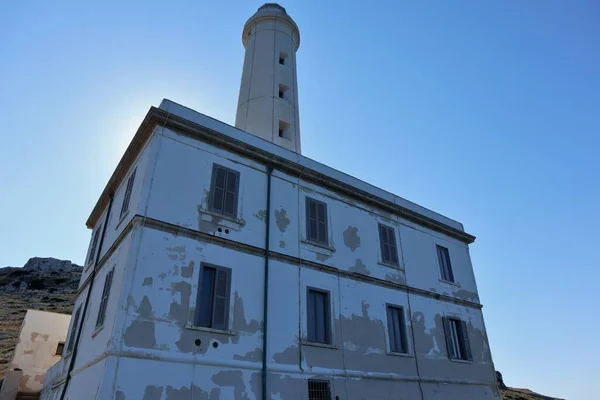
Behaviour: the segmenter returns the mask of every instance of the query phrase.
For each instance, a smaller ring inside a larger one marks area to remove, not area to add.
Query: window
[[[379,230],[380,244],[382,257],[382,261],[389,264],[398,265],[398,255],[396,246],[395,235],[395,230],[391,227],[379,224]]]
[[[286,61],[288,56],[287,53],[283,52],[280,52],[279,57],[279,64],[282,65],[286,65]]]
[[[438,245],[437,246],[438,261],[439,265],[442,279],[450,282],[454,282],[454,279],[450,259],[448,248]]]
[[[217,266],[203,264],[201,269],[199,287],[196,308],[195,325],[217,329],[227,329],[229,314],[229,304],[231,280],[231,269]]]
[[[104,321],[106,312],[106,307],[111,288],[112,280],[114,272],[114,267],[108,273],[105,279],[104,286],[103,290],[96,323],[95,328],[97,329],[103,326]]]
[[[402,353],[407,353],[408,349],[406,336],[404,314],[402,307],[388,305],[387,308],[388,330],[390,346],[391,352]]]
[[[56,349],[55,355],[59,355],[62,356],[64,349],[65,342],[59,342]]]
[[[319,380],[308,380],[308,400],[331,400],[330,389],[330,385],[329,381]]]
[[[472,360],[470,345],[468,337],[466,323],[459,319],[444,317],[443,320],[444,329],[446,340],[448,355],[450,359],[467,360]]]
[[[90,252],[88,255],[88,263],[92,263],[94,259],[97,245],[99,239],[99,235],[102,229],[102,224],[100,224],[96,230],[93,235],[92,246],[91,244]]]
[[[128,211],[129,207],[129,203],[133,186],[137,169],[137,168],[133,170],[128,180],[125,193],[120,214],[120,218],[122,218]]]
[[[311,241],[328,245],[327,228],[327,205],[320,201],[306,197],[306,209],[307,231],[307,239]]]
[[[230,169],[216,164],[213,165],[210,202],[210,211],[221,214],[230,216],[235,218],[237,215],[237,205],[239,186],[239,172]]]
[[[292,140],[291,139],[291,133],[290,124],[284,121],[280,120],[279,123],[279,132],[278,130],[279,137]]]
[[[81,307],[80,305],[78,309],[77,309],[69,335],[69,339],[67,347],[67,351],[68,353],[72,351],[75,343],[75,338],[77,331],[77,330],[79,323],[81,311]]]
[[[310,342],[330,344],[330,312],[329,293],[321,290],[309,288],[307,294],[307,325],[308,341]]]
[[[279,84],[279,98],[285,99],[287,96],[286,97],[286,93],[288,90],[288,86],[287,86],[283,84]]]

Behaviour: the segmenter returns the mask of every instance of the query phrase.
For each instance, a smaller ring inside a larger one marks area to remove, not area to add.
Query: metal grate
[[[329,381],[317,380],[308,380],[308,400],[330,400],[330,385]]]

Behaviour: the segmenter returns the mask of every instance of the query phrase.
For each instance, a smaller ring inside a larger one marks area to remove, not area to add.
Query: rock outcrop
[[[0,268],[0,321],[0,382],[10,362],[17,342],[21,324],[27,309],[34,309],[58,313],[71,314],[75,296],[81,275],[82,267],[67,261],[50,258],[32,258],[21,268],[12,267]]]

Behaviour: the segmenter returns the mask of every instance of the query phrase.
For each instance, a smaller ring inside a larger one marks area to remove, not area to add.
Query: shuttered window
[[[96,230],[93,235],[92,243],[89,254],[88,255],[88,259],[87,264],[92,263],[94,259],[100,233],[102,229],[102,224],[100,224]]]
[[[239,172],[230,169],[216,164],[214,164],[213,167],[211,187],[210,202],[209,209],[213,212],[233,217],[237,217],[237,208],[239,185]]]
[[[379,224],[379,230],[380,244],[382,257],[382,261],[389,264],[398,265],[398,256],[395,237],[395,232],[393,228],[385,225]]]
[[[307,239],[311,241],[326,245],[328,244],[327,227],[327,207],[326,203],[307,197],[306,200],[306,209],[307,231]]]
[[[126,214],[129,209],[129,205],[131,194],[133,187],[135,179],[137,168],[135,168],[128,179],[125,193],[120,214],[120,218],[121,218]]]
[[[441,275],[442,279],[450,282],[454,282],[454,278],[448,249],[445,247],[437,245],[437,249],[438,261]]]
[[[79,306],[75,314],[75,315],[71,329],[69,335],[69,339],[67,347],[67,353],[70,353],[73,349],[75,342],[75,338],[77,331],[81,314],[81,306]]]
[[[444,330],[446,341],[448,356],[451,359],[455,359],[471,361],[472,357],[469,339],[468,337],[467,326],[465,322],[459,319],[444,317],[443,320]]]
[[[195,325],[200,326],[226,330],[228,327],[230,289],[231,283],[231,269],[217,266],[203,264],[201,270],[198,296],[196,308]]]
[[[402,307],[388,305],[387,308],[388,330],[389,335],[390,349],[392,352],[403,353],[407,353],[408,351],[406,335],[404,315]]]
[[[309,288],[307,294],[307,331],[308,341],[327,344],[331,342],[330,321],[330,310],[329,293],[325,291]]]
[[[112,283],[112,280],[114,272],[114,267],[108,273],[105,279],[104,286],[103,290],[96,323],[95,328],[97,329],[103,326],[104,321],[106,312],[106,308],[109,296]]]

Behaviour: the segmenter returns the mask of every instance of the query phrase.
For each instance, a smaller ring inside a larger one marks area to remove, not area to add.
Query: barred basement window
[[[103,326],[104,321],[106,312],[106,308],[109,296],[112,283],[112,280],[114,272],[114,268],[109,271],[105,279],[104,286],[103,290],[96,323],[95,328],[98,329]]]
[[[331,400],[330,385],[329,381],[321,380],[308,380],[308,400]]]
[[[327,227],[327,207],[326,203],[306,197],[306,210],[307,232],[307,239],[310,241],[316,242],[327,245],[328,244]]]
[[[398,263],[398,255],[396,245],[395,236],[395,232],[393,228],[386,226],[382,224],[379,224],[379,230],[380,244],[382,257],[382,261],[386,263],[397,265]]]
[[[75,314],[75,315],[71,329],[69,335],[69,339],[67,347],[67,353],[70,353],[73,349],[75,342],[75,338],[77,331],[81,314],[81,306],[79,306]]]
[[[199,326],[225,330],[227,328],[229,316],[229,304],[231,281],[231,269],[212,265],[202,264],[201,269],[198,295],[197,296],[196,313],[194,325]]]
[[[466,323],[460,319],[444,317],[443,322],[448,354],[449,359],[454,359],[471,361],[472,357],[469,339],[468,336]]]
[[[230,216],[235,218],[237,215],[237,207],[239,187],[239,172],[230,169],[216,164],[213,165],[211,188],[210,203],[210,211],[221,214]]]
[[[450,258],[448,248],[438,245],[435,247],[437,248],[438,260],[441,275],[442,279],[450,282],[454,282],[454,280]]]
[[[128,179],[125,193],[120,214],[120,218],[121,218],[126,214],[129,209],[129,204],[132,190],[135,179],[137,168],[135,168]]]

